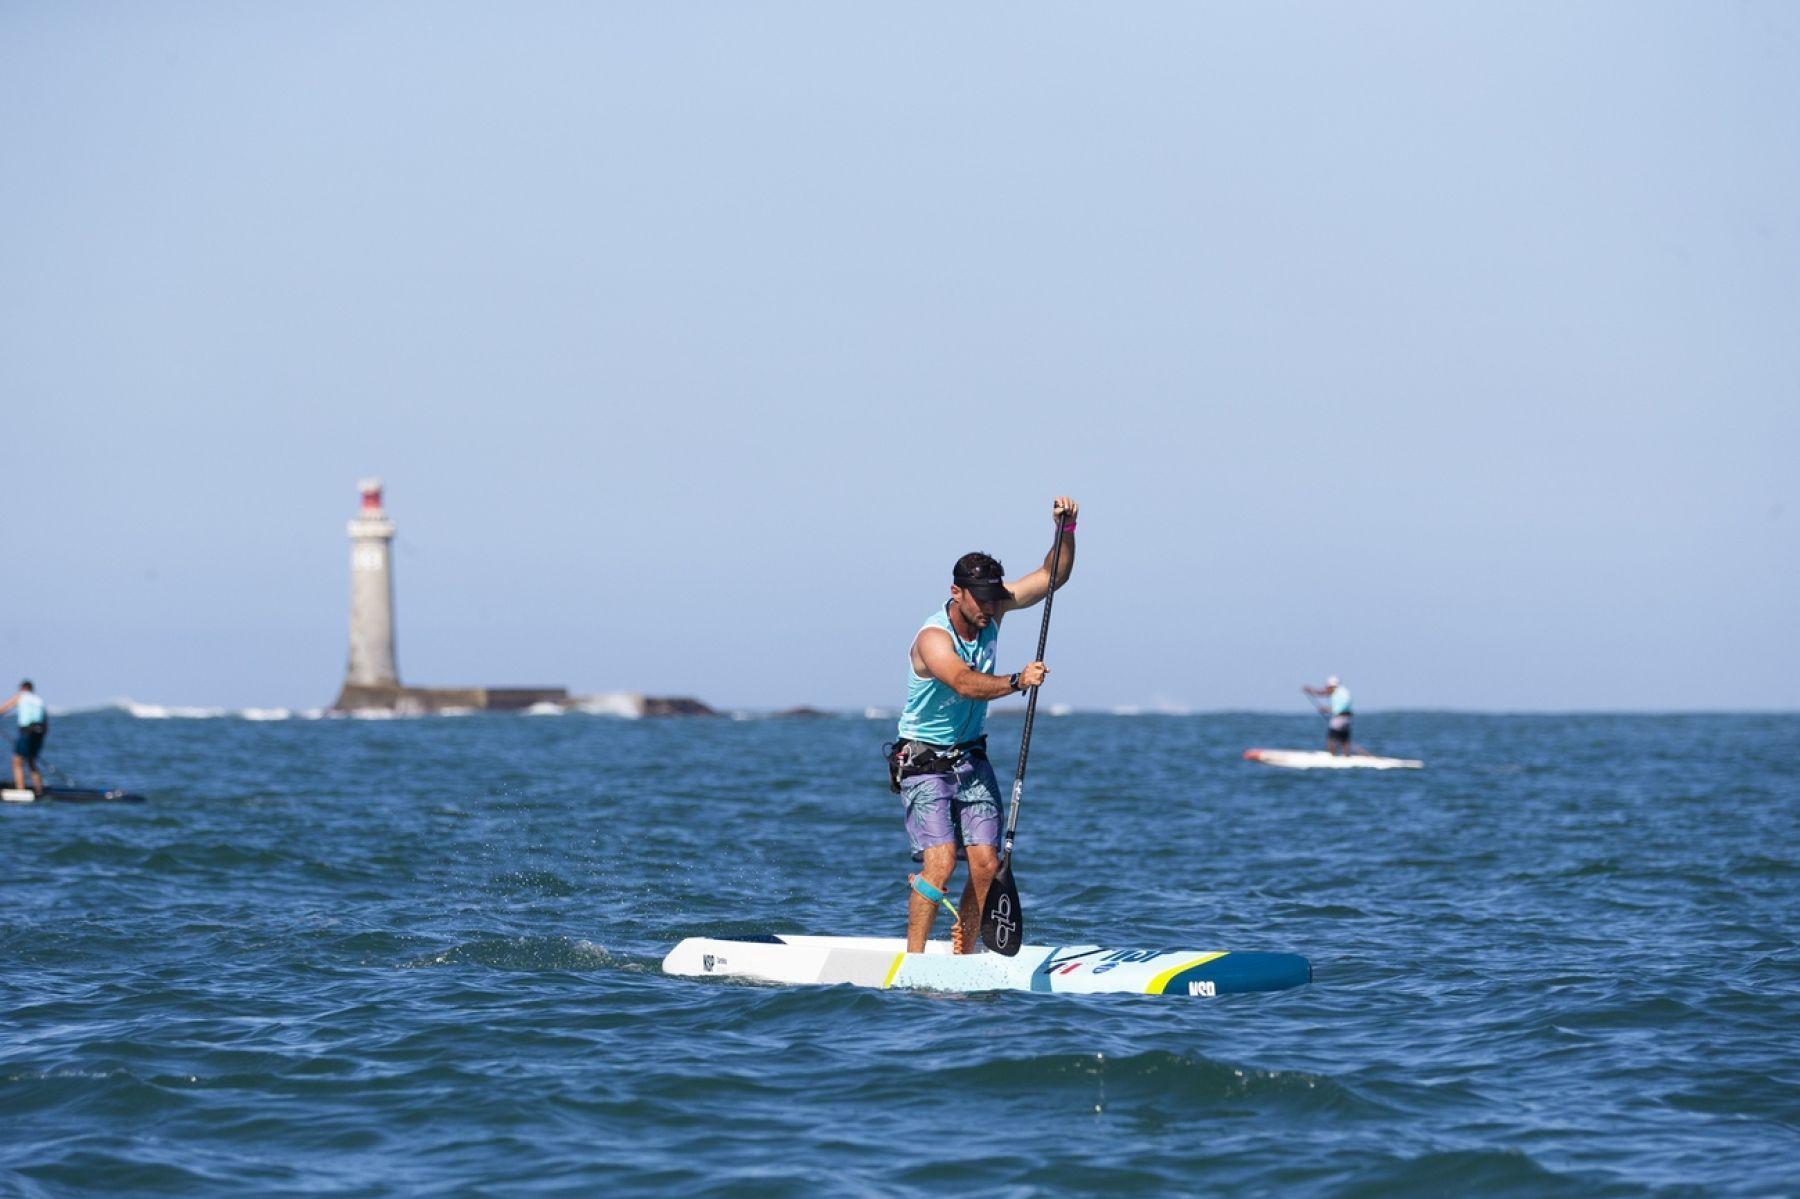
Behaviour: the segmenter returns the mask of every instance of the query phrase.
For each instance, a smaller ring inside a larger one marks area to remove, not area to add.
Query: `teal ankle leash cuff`
[[[954,919],[958,916],[957,910],[943,891],[918,874],[909,875],[909,882],[912,889],[932,903],[942,905]]]

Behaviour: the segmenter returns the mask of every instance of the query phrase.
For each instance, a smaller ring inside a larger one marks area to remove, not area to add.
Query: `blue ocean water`
[[[0,806],[0,1193],[21,1195],[826,1194],[1772,1195],[1800,1191],[1800,716],[1364,715],[1356,735],[1377,750],[1426,759],[1424,772],[1283,772],[1239,760],[1247,745],[1312,747],[1318,721],[1265,715],[1040,718],[1020,831],[1017,872],[1034,942],[1297,951],[1313,959],[1316,982],[1293,992],[1208,999],[1020,994],[969,996],[764,986],[663,976],[660,956],[686,934],[898,932],[909,860],[878,755],[890,725],[860,718],[635,721],[583,716],[344,720],[142,719],[106,711],[57,718],[47,756],[84,782],[125,784],[152,797],[142,806]],[[1009,779],[1020,723],[995,720],[995,765]]]

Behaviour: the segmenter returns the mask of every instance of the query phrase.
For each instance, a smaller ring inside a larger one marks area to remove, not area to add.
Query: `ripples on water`
[[[0,809],[0,1194],[868,1193],[1793,1194],[1800,1166],[1800,958],[1795,948],[1800,717],[1588,717],[1364,716],[1358,734],[1429,763],[1421,774],[1289,773],[1238,761],[1248,744],[1310,744],[1315,722],[1277,717],[1062,717],[1039,726],[1017,863],[1034,941],[1292,950],[1313,958],[1317,983],[1294,992],[1203,1001],[1047,995],[942,996],[669,979],[657,965],[671,943],[689,933],[898,931],[904,906],[905,845],[877,755],[887,725],[863,720],[634,722],[585,717],[348,721],[140,720],[108,712],[59,718],[52,746],[66,769],[151,794],[143,807],[29,806]],[[997,746],[1016,745],[1017,723],[997,722]]]

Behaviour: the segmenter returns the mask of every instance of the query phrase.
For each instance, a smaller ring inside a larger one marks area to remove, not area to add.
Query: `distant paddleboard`
[[[959,992],[1011,990],[1070,993],[1127,993],[1200,997],[1295,988],[1311,982],[1311,965],[1305,957],[1284,953],[1181,950],[1116,950],[1093,946],[1021,946],[1016,957],[984,952],[954,955],[948,941],[929,942],[925,953],[906,953],[903,938],[764,935],[735,938],[689,938],[680,942],[662,962],[668,974],[696,977],[716,976],[790,985],[833,984]]]
[[[1325,751],[1311,751],[1251,748],[1243,752],[1244,759],[1272,766],[1293,769],[1421,769],[1424,763],[1419,760],[1391,758],[1365,754],[1336,755]]]
[[[50,786],[45,788],[41,795],[27,789],[19,789],[7,786],[0,789],[0,802],[15,803],[28,803],[40,800],[74,803],[137,803],[144,802],[145,797],[122,789],[97,789],[61,786]]]

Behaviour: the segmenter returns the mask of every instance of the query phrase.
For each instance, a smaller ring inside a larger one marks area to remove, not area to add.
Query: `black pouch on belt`
[[[890,783],[892,789],[898,793],[905,781],[916,776],[952,773],[964,760],[982,760],[986,758],[986,736],[951,746],[944,746],[902,739],[889,747]]]
[[[901,772],[908,741],[903,739],[892,743],[884,743],[882,747],[883,755],[888,767],[890,790],[897,794],[901,792]]]

